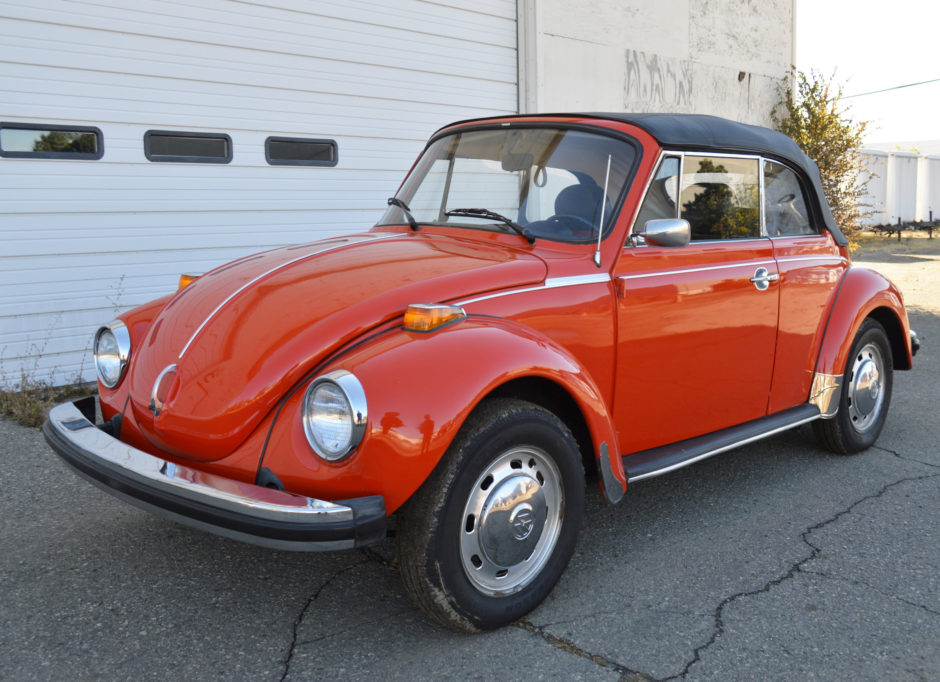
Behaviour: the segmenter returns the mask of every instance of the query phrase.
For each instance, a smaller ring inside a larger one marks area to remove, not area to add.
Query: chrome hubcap
[[[874,344],[867,344],[857,354],[853,360],[852,370],[848,388],[848,414],[854,429],[861,433],[867,431],[876,421],[881,411],[884,400],[884,362],[882,354],[878,346]]]
[[[538,575],[550,557],[559,536],[563,511],[563,498],[560,475],[556,466],[544,451],[532,446],[520,446],[501,454],[479,476],[472,489],[464,509],[460,540],[460,556],[463,570],[474,587],[484,594],[495,596],[510,594],[523,588]]]

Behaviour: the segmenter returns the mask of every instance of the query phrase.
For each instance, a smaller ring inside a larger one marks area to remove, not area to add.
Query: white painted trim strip
[[[597,273],[596,274],[569,276],[563,277],[547,278],[544,283],[540,285],[485,295],[461,301],[456,304],[462,306],[490,299],[516,294],[548,289],[599,283],[610,283],[610,276],[606,273]]]
[[[562,287],[579,285],[583,284],[602,283],[610,281],[610,276],[606,273],[597,273],[593,274],[550,278],[545,279],[545,288],[551,288]]]

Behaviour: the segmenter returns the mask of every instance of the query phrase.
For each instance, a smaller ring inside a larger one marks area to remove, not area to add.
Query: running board
[[[804,404],[778,413],[715,432],[676,443],[628,455],[622,458],[623,468],[630,483],[658,476],[692,464],[720,453],[773,435],[820,418],[819,408],[814,405]]]

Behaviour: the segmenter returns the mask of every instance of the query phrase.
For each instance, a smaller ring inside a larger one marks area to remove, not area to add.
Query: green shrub
[[[839,107],[843,92],[842,86],[834,83],[834,76],[826,79],[813,70],[808,74],[794,69],[779,88],[780,102],[773,108],[772,117],[774,127],[794,139],[800,147],[819,167],[822,186],[836,222],[855,249],[856,237],[866,207],[860,200],[865,196],[867,183],[860,174],[861,158],[858,152],[862,145],[868,122],[855,122],[847,110]]]

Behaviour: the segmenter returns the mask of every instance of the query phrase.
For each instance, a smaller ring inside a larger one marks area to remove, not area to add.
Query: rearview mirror
[[[654,219],[646,222],[644,236],[647,244],[668,247],[685,247],[690,242],[691,232],[689,222],[683,219]]]
[[[501,166],[503,171],[511,172],[515,172],[527,170],[534,164],[534,156],[530,153],[506,153],[501,160]]]

